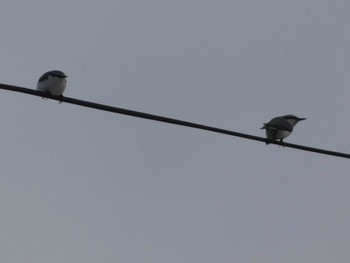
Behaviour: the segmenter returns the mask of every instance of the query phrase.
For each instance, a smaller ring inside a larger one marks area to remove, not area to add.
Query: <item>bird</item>
[[[265,129],[266,131],[266,135],[267,139],[266,144],[269,144],[271,140],[280,140],[280,143],[283,144],[283,139],[284,139],[289,136],[292,132],[294,127],[299,121],[306,120],[306,118],[300,118],[294,115],[287,115],[276,117],[272,119],[267,123],[264,123],[262,128],[260,129]]]
[[[62,98],[63,98],[63,93],[66,87],[66,80],[67,76],[61,71],[57,70],[53,70],[45,73],[39,78],[37,85],[37,90],[40,91],[47,93],[54,96],[58,96]]]

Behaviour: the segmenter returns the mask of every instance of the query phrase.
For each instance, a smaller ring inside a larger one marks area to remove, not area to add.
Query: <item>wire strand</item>
[[[177,125],[199,129],[222,134],[263,142],[265,143],[268,142],[271,144],[281,145],[292,148],[321,154],[339,157],[346,158],[350,159],[350,154],[316,148],[300,145],[288,143],[281,143],[277,141],[269,141],[265,138],[247,134],[219,128],[208,126],[186,121],[146,113],[142,112],[125,109],[91,102],[72,98],[68,97],[60,97],[51,95],[44,92],[26,88],[10,85],[4,84],[0,84],[0,89],[8,90],[32,95],[42,97],[48,98],[59,101],[100,110],[121,114],[145,119]]]

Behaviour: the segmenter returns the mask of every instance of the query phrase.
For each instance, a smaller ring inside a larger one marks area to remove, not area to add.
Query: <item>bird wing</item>
[[[38,82],[41,82],[47,79],[48,79],[48,78],[50,74],[50,72],[48,72],[44,73],[39,79]]]
[[[260,129],[270,129],[285,130],[290,132],[293,130],[293,126],[286,120],[285,119],[280,117],[276,117],[269,122],[264,124],[264,126]]]

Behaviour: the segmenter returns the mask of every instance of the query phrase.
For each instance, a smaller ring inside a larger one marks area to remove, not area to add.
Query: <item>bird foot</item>
[[[285,147],[285,144],[281,138],[279,146],[280,147],[282,147],[280,146]]]
[[[60,98],[59,103],[60,105],[63,101],[63,95],[59,95],[59,100]]]
[[[50,94],[47,90],[42,97],[43,100],[48,100],[48,97]]]

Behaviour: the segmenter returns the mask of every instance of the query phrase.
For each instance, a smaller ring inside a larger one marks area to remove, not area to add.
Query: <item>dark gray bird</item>
[[[59,96],[63,97],[63,93],[66,87],[66,80],[67,76],[61,71],[57,70],[53,70],[45,73],[39,78],[37,85],[37,90],[40,91],[46,92],[50,94],[55,96]]]
[[[266,130],[266,134],[267,140],[266,144],[269,144],[269,141],[274,140],[279,140],[283,145],[283,139],[287,137],[292,133],[293,129],[293,128],[298,122],[307,119],[305,118],[300,118],[293,115],[283,115],[285,116],[276,117],[272,119],[267,123],[264,123],[263,127],[260,129],[264,129]]]

